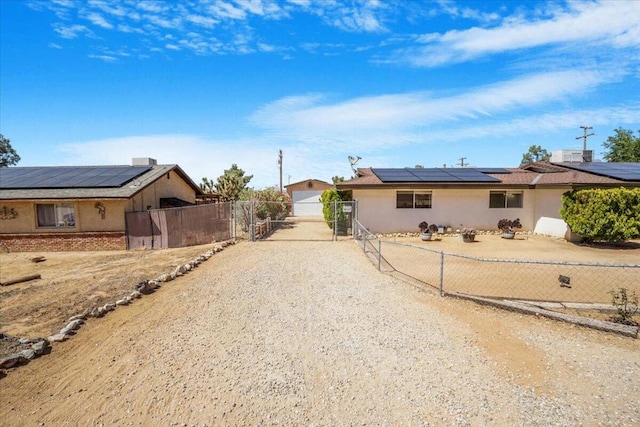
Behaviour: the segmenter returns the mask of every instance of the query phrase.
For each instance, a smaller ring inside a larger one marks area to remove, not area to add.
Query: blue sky
[[[640,130],[640,1],[519,2],[515,1],[405,1],[223,0],[219,1],[57,0],[0,0],[0,131],[23,158],[18,166],[57,165],[129,164],[132,157],[154,157],[161,163],[178,163],[198,184],[204,176],[215,179],[234,162],[254,177],[249,185],[260,188],[279,184],[278,149],[283,151],[283,185],[311,178],[330,181],[332,176],[351,176],[348,156],[360,156],[359,167],[453,166],[464,156],[465,162],[478,167],[516,167],[530,145],[540,145],[550,151],[582,148],[580,125],[593,126],[589,147],[600,159],[605,139],[618,127]]]

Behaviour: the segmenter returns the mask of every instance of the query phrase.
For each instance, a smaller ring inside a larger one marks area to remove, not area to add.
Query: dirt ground
[[[382,255],[382,271],[398,272],[439,289],[441,283],[444,292],[466,294],[491,298],[567,303],[597,303],[613,309],[611,292],[624,288],[640,296],[640,247],[638,240],[617,245],[581,245],[543,236],[522,234],[513,240],[504,240],[498,235],[478,235],[474,243],[465,243],[458,237],[440,237],[434,241],[422,241],[417,237],[382,237],[383,241],[380,247]],[[590,317],[609,318],[611,313],[599,313],[594,311]],[[568,280],[568,285],[559,281],[561,275]]]
[[[242,242],[225,250],[186,275],[161,287],[158,291],[99,319],[90,319],[71,340],[55,344],[52,353],[7,373],[0,381],[0,424],[13,425],[361,425],[638,425],[640,394],[637,381],[640,365],[638,340],[437,296],[380,273],[361,254],[353,242],[305,242],[300,235],[292,241]],[[65,297],[75,296],[81,306],[87,299],[87,281],[94,282],[95,269],[108,274],[151,267],[157,260],[160,271],[142,271],[122,287],[128,291],[140,276],[153,277],[205,251],[209,246],[171,255],[151,252],[101,255],[123,263],[109,269],[97,254],[76,254],[84,280],[67,273],[66,287],[50,286],[51,294],[37,286],[32,293],[52,319],[65,319],[45,299],[53,299],[66,288]],[[15,304],[30,304],[28,286],[13,294]],[[2,254],[1,262],[24,255],[23,268],[31,254]],[[55,261],[55,254],[38,254]],[[47,331],[47,322],[41,322],[41,331]]]
[[[41,274],[41,279],[8,286],[0,286],[0,331],[16,337],[45,337],[54,333],[64,326],[69,317],[81,313],[88,308],[111,303],[129,293],[139,281],[151,279],[170,272],[178,264],[186,262],[211,249],[213,244],[185,248],[147,251],[0,253],[0,282],[34,274]],[[455,237],[440,237],[437,241],[423,242],[418,237],[384,238],[382,239],[419,246],[439,251],[482,257],[634,264],[640,263],[640,241],[634,241],[618,246],[585,246],[543,236],[529,235],[518,235],[515,240],[506,242],[497,235],[478,235],[476,243],[468,244]],[[294,230],[277,233],[265,241],[314,239],[331,240],[331,233],[322,222],[306,223],[305,227],[313,226],[319,230],[312,236],[307,232],[297,236]],[[416,264],[403,250],[395,262],[404,264],[409,272]],[[605,318],[610,314],[591,312],[592,317]],[[30,260],[37,257],[44,257],[46,261],[35,263]],[[419,252],[411,252],[416,256],[424,256]],[[391,257],[386,248],[385,255]],[[640,287],[640,276],[636,284]],[[554,281],[554,289],[559,288]]]

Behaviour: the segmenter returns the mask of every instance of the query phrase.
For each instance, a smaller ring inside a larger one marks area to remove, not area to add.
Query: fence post
[[[439,288],[441,298],[443,295],[444,297],[443,287],[444,267],[444,252],[441,252],[440,269],[440,281]]]
[[[334,199],[333,206],[333,240],[334,242],[339,239],[338,238],[338,201]]]

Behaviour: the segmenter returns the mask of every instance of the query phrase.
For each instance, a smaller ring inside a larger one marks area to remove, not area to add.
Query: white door
[[[323,191],[293,191],[292,195],[293,209],[293,216],[322,216],[322,204],[320,201],[320,197]]]

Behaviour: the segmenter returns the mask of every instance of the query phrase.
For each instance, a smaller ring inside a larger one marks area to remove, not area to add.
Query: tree
[[[586,241],[601,241],[616,242],[640,237],[640,188],[618,188],[614,189],[590,189],[576,190],[565,193],[562,197],[562,206],[560,212],[562,217],[572,230]]]
[[[543,162],[549,161],[551,154],[545,149],[538,145],[531,145],[527,153],[524,153],[522,157],[521,164],[522,165],[529,163],[542,161]]]
[[[215,186],[215,190],[220,196],[222,201],[226,201],[237,200],[242,190],[244,190],[251,179],[252,179],[253,175],[245,176],[245,171],[237,167],[237,164],[232,164],[231,168],[224,171],[224,174],[218,178]]]
[[[17,164],[20,160],[20,157],[10,144],[10,140],[6,138],[0,133],[0,167],[5,167]]]
[[[203,176],[202,181],[199,185],[199,186],[203,192],[210,194],[215,192],[215,184],[213,180]]]
[[[608,162],[640,162],[640,129],[638,132],[638,137],[634,136],[633,131],[620,128],[616,128],[614,136],[610,136],[603,145],[607,152],[604,153],[603,158]]]

